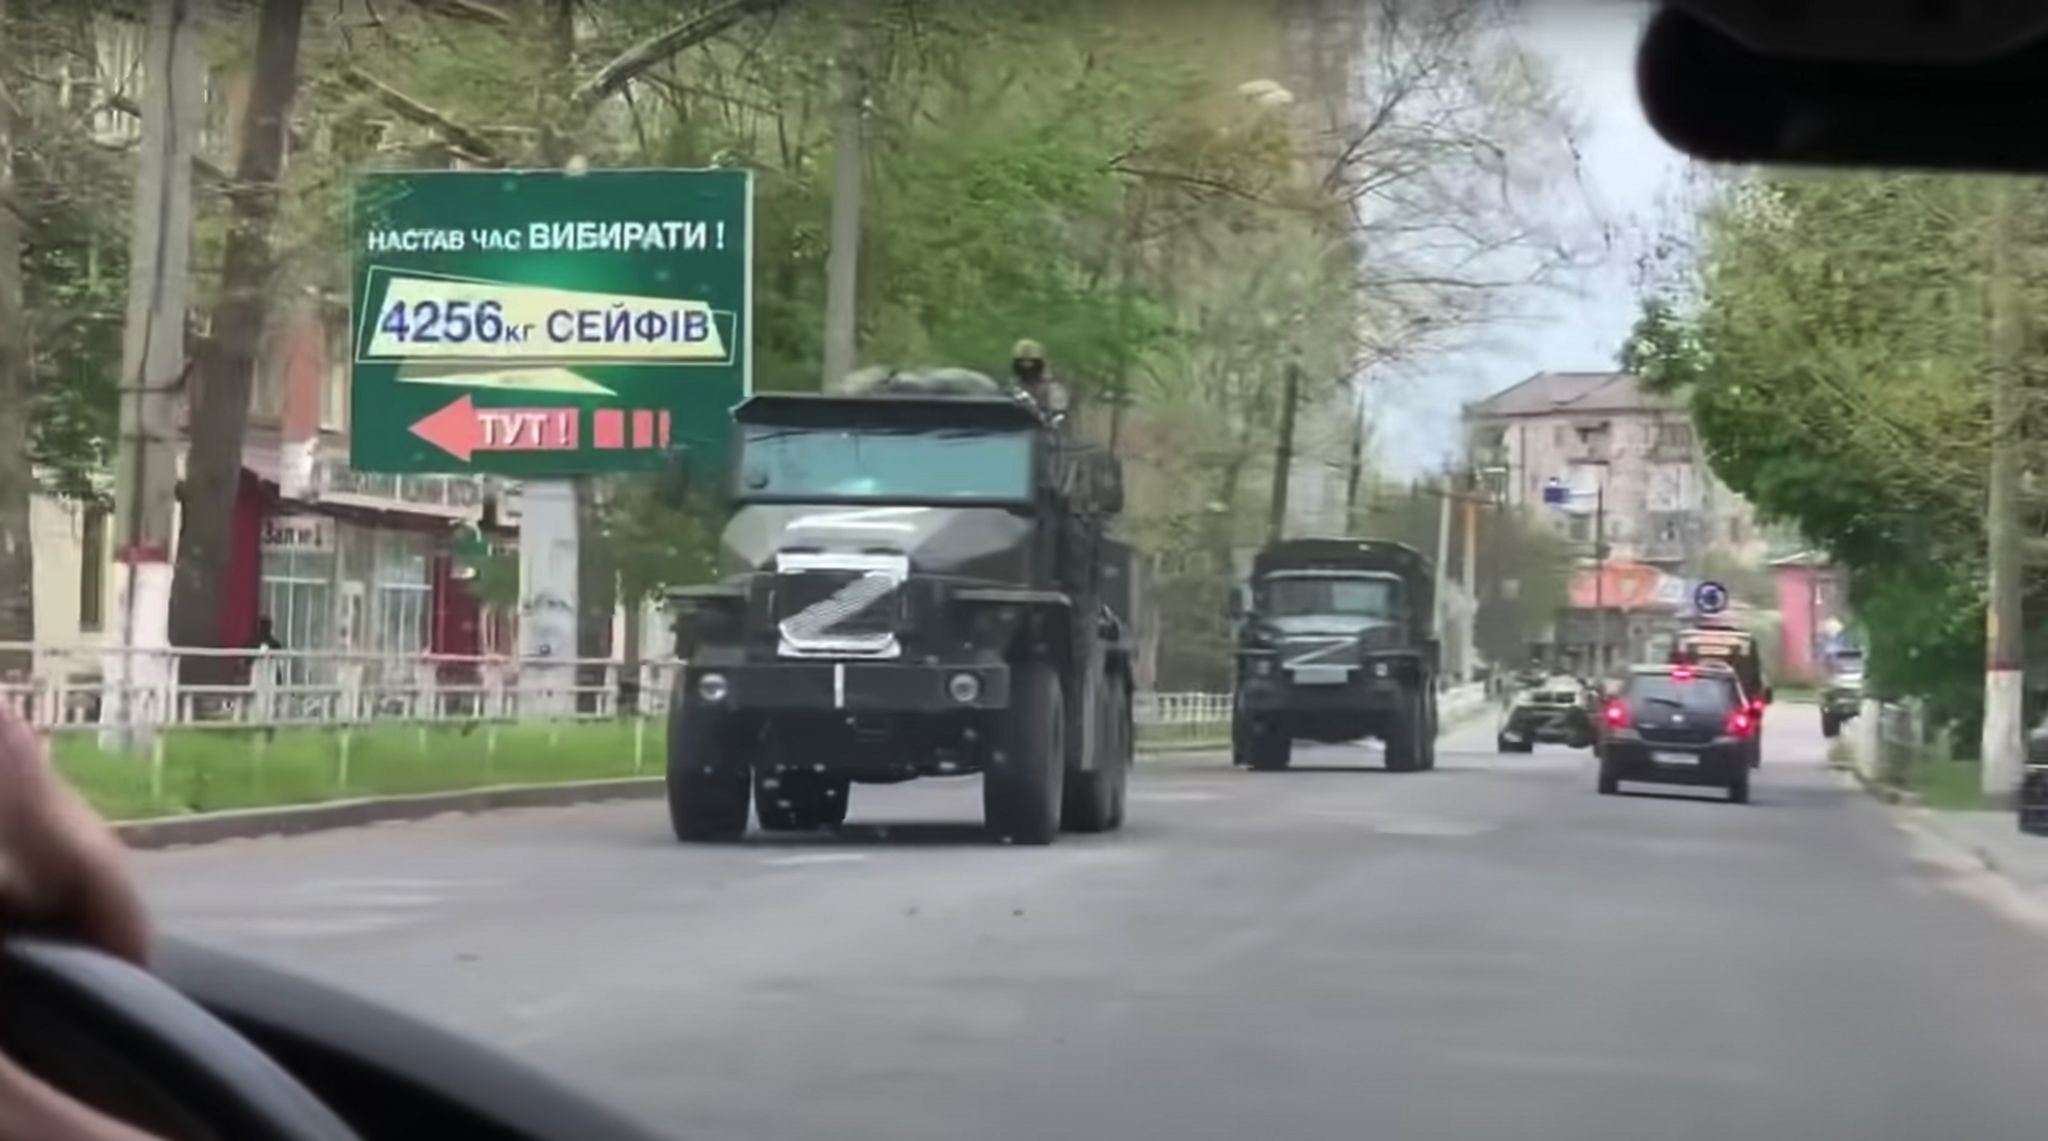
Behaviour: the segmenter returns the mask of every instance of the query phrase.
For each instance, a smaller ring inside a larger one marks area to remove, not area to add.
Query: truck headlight
[[[964,705],[973,703],[980,695],[982,691],[981,681],[974,673],[960,672],[950,676],[947,683],[948,694],[957,703]]]
[[[1376,678],[1387,678],[1390,674],[1390,667],[1388,663],[1384,661],[1379,661],[1374,664],[1373,673]]]
[[[722,703],[730,694],[730,684],[723,674],[716,673],[706,673],[698,679],[698,691],[701,698],[708,703]]]

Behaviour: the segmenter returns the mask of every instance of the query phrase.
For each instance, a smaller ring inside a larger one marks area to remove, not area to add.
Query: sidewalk
[[[1921,809],[1913,812],[1914,819],[1924,824],[1945,839],[1971,853],[1995,871],[2043,903],[2048,905],[2048,836],[2034,836],[2020,832],[2013,812],[1951,811]]]

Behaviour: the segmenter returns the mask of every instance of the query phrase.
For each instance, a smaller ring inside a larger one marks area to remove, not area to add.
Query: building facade
[[[1611,665],[1646,652],[1660,628],[1688,605],[1691,584],[1702,578],[1712,560],[1760,567],[1768,544],[1749,504],[1714,477],[1682,402],[1647,391],[1635,376],[1624,372],[1543,372],[1462,410],[1468,463],[1501,504],[1555,527],[1583,562],[1570,605],[1560,616],[1554,643],[1573,660]],[[1596,539],[1605,537],[1605,573],[1595,572]]]

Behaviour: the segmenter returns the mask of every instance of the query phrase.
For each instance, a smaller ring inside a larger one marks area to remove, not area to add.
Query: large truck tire
[[[1249,767],[1251,763],[1252,744],[1255,738],[1255,728],[1252,717],[1242,709],[1241,705],[1233,709],[1231,728],[1231,740],[1232,762],[1235,767]]]
[[[1255,721],[1250,732],[1247,765],[1251,770],[1261,772],[1275,772],[1287,770],[1291,765],[1292,739],[1272,725],[1259,726]]]
[[[1094,711],[1082,731],[1092,737],[1092,770],[1073,769],[1066,774],[1061,820],[1062,830],[1078,833],[1099,833],[1119,827],[1132,756],[1124,728],[1128,720],[1128,705],[1121,682],[1112,676],[1099,675],[1100,679],[1088,698]]]
[[[773,831],[816,831],[844,825],[849,805],[851,780],[843,776],[762,765],[755,770],[753,795],[755,810],[762,828]]]
[[[1066,769],[1065,736],[1067,725],[1061,682],[1054,669],[1045,662],[1028,662],[1018,666],[1013,675],[1012,702],[1000,735],[999,754],[986,769],[982,783],[985,826],[1004,842],[1027,845],[1047,845],[1056,839],[1060,824]]]
[[[1427,691],[1427,720],[1422,739],[1424,754],[1422,767],[1424,771],[1432,771],[1436,768],[1438,740],[1441,732],[1437,693],[1433,683]]]
[[[1394,714],[1384,739],[1385,767],[1391,772],[1415,772],[1424,770],[1426,761],[1425,744],[1428,728],[1425,697],[1419,692],[1412,690],[1404,693],[1399,710]]]
[[[671,695],[666,765],[666,797],[674,836],[681,842],[727,842],[741,839],[746,832],[751,791],[749,750],[731,715],[701,709],[688,711],[679,688]]]

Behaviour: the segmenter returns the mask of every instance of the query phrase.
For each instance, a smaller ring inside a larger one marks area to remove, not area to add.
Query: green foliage
[[[1474,583],[1479,606],[1474,622],[1474,647],[1484,660],[1516,667],[1526,660],[1531,645],[1542,640],[1567,602],[1574,559],[1569,544],[1548,522],[1508,510],[1484,508],[1478,520]],[[1366,506],[1358,533],[1403,542],[1435,560],[1443,501],[1424,487],[1383,487],[1376,492]],[[1453,530],[1447,577],[1462,582],[1464,550],[1462,524]]]
[[[598,548],[619,574],[621,602],[628,604],[650,600],[666,588],[708,581],[716,575],[718,539],[725,512],[715,499],[700,495],[678,505],[666,501],[653,478],[628,478],[615,481],[608,490]]]
[[[49,79],[61,72],[104,84],[91,70],[97,57],[85,50],[99,5],[83,3],[59,8],[12,5],[0,34],[0,83],[14,115],[14,203],[22,224],[21,275],[31,349],[30,453],[52,490],[79,498],[99,494],[92,477],[107,465],[118,427],[118,393],[132,176],[126,155],[94,138],[92,81],[65,87]]]
[[[1984,305],[1990,193],[1984,180],[1923,175],[1760,178],[1725,199],[1704,218],[1706,243],[1697,300],[1686,312],[1662,299],[1647,303],[1622,361],[1660,389],[1685,392],[1716,474],[1769,519],[1791,523],[1847,570],[1851,605],[1861,619],[1874,687],[1895,695],[1924,697],[1936,718],[1959,726],[1958,739],[1972,741],[1981,702],[1983,607],[1983,496],[1988,437],[1985,375],[1989,334]],[[2048,230],[2048,198],[2031,186],[2022,192],[2029,248],[2019,255],[2025,296],[2048,297],[2048,278],[2034,249]]]

